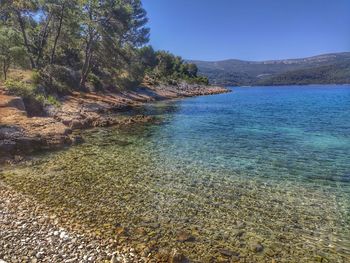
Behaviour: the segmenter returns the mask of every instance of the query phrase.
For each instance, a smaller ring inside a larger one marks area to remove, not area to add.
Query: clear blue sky
[[[302,57],[334,52],[350,51],[350,0],[143,0],[144,6],[148,13],[151,30],[151,43],[155,48],[168,50],[187,59],[216,60],[235,58],[249,60],[258,60]]]

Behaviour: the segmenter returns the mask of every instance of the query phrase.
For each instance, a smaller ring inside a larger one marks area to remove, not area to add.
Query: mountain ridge
[[[303,84],[350,83],[350,52],[342,52],[338,53],[331,53],[302,58],[274,60],[256,61],[248,61],[236,59],[231,59],[216,61],[211,61],[189,60],[188,61],[197,65],[200,74],[207,76],[212,84],[231,85],[235,86],[240,85],[277,85],[275,79],[279,77],[278,85]],[[314,72],[317,77],[311,78],[303,79],[303,70],[310,72]],[[322,76],[327,75],[327,78]]]

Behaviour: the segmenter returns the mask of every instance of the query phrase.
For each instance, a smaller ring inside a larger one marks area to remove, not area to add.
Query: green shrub
[[[36,71],[33,71],[31,77],[31,81],[32,79],[33,84],[37,86],[38,85],[41,83],[41,79],[40,72]]]
[[[9,94],[22,97],[25,98],[29,98],[34,96],[36,91],[36,88],[32,85],[28,83],[14,80],[6,80],[4,84],[5,88]]]
[[[41,86],[45,87],[47,93],[51,94],[55,94],[59,93],[61,94],[65,94],[75,89],[79,89],[79,74],[76,72],[66,67],[57,65],[50,65],[40,71],[39,74],[40,75],[39,82]]]
[[[58,107],[60,106],[60,103],[54,96],[50,95],[47,96],[44,92],[38,90],[34,85],[24,82],[13,80],[7,80],[4,84],[5,88],[9,94],[16,96],[22,97],[24,100],[31,101],[38,103],[43,106],[50,105],[52,105]]]
[[[92,73],[90,75],[89,73],[88,80],[93,86],[96,90],[101,90],[103,89],[103,85],[99,77]]]
[[[53,96],[49,95],[46,100],[46,104],[52,105],[58,107],[62,104]]]

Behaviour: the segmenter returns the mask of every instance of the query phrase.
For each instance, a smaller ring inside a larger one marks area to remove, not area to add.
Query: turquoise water
[[[181,158],[201,163],[209,168],[222,168],[256,177],[263,177],[270,179],[282,177],[289,180],[322,180],[327,185],[350,181],[350,91],[348,86],[323,86],[319,87],[310,87],[234,88],[232,93],[184,100],[168,105],[170,112],[167,117],[168,123],[154,133],[156,147],[170,149],[167,153]]]
[[[233,88],[231,93],[157,103],[140,108],[137,112],[155,115],[161,123],[134,126],[127,128],[106,128],[89,131],[84,134],[86,143],[63,151],[40,154],[30,163],[9,171],[4,177],[8,183],[63,213],[61,207],[73,220],[83,222],[106,233],[117,225],[128,230],[128,239],[119,233],[121,244],[136,247],[140,253],[150,253],[151,257],[158,258],[174,249],[180,250],[194,262],[350,262],[350,86],[332,86],[264,87]],[[191,237],[186,242],[179,241],[179,235],[184,232]]]

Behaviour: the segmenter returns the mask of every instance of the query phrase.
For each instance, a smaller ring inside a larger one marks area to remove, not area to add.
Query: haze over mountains
[[[326,54],[311,57],[295,59],[260,61],[246,61],[234,59],[213,62],[192,60],[189,62],[197,64],[200,73],[209,77],[210,82],[214,84],[238,86],[245,85],[291,85],[295,84],[299,85],[306,84],[341,84],[350,83],[350,52]]]

